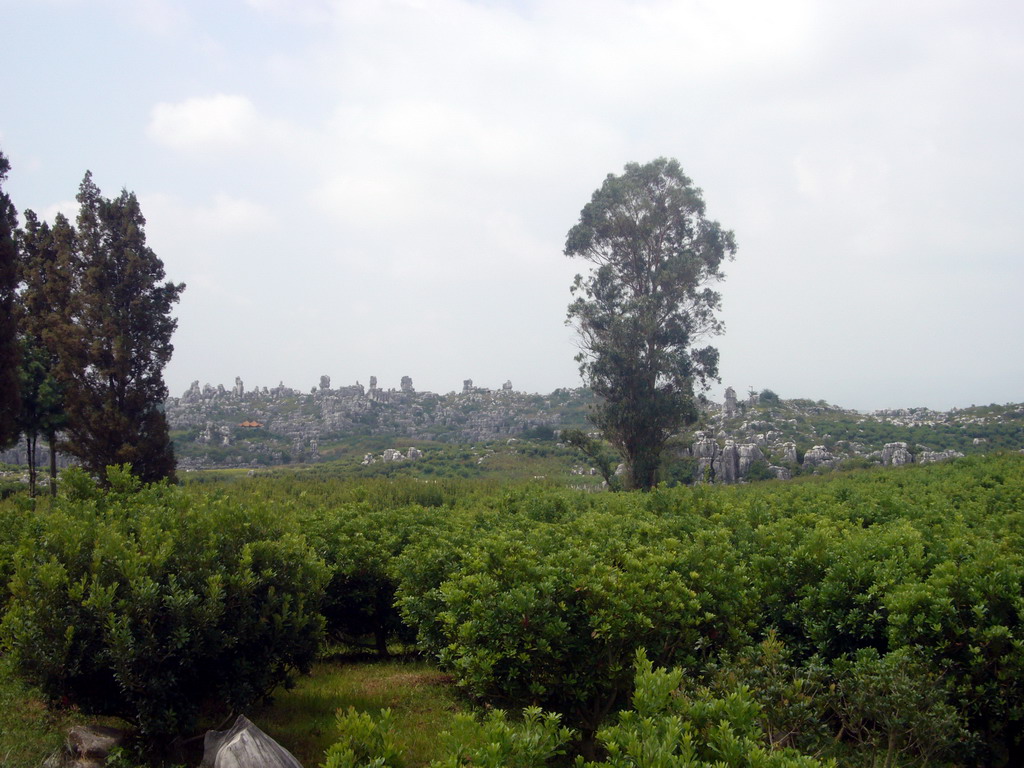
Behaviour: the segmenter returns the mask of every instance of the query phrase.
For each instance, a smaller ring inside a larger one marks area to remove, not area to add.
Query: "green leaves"
[[[685,686],[682,669],[655,669],[643,652],[637,652],[636,677],[632,709],[619,712],[616,723],[600,730],[597,736],[609,755],[603,762],[580,762],[581,768],[596,768],[607,765],[619,768],[706,768],[759,766],[777,768],[817,768],[821,763],[792,749],[773,747],[760,726],[761,707],[746,688],[738,687],[725,693],[716,693],[707,688]]]
[[[403,617],[418,629],[422,647],[437,655],[469,693],[489,702],[514,707],[533,704],[561,713],[569,725],[585,733],[600,726],[631,692],[633,653],[643,647],[656,665],[678,666],[714,685],[715,696],[727,698],[738,684],[749,685],[749,697],[764,705],[755,720],[776,745],[831,747],[842,722],[844,743],[870,721],[861,741],[870,750],[892,742],[909,759],[1005,748],[1024,719],[1024,634],[1024,574],[1017,511],[986,500],[1011,496],[1024,484],[1024,458],[1004,458],[771,487],[715,489],[660,488],[650,494],[567,495],[553,490],[506,494],[500,513],[455,511],[400,556],[396,573]],[[927,723],[943,723],[948,738],[940,738]],[[745,736],[718,732],[724,746]],[[881,719],[887,699],[903,702]]]
[[[383,709],[376,718],[366,713],[356,711],[352,706],[346,711],[337,711],[337,723],[341,739],[328,750],[323,768],[404,768],[404,762],[391,733],[394,719],[390,709]]]
[[[17,265],[17,250],[14,235],[17,224],[17,212],[8,195],[2,188],[11,166],[6,156],[0,151],[0,449],[5,449],[15,442],[20,430],[19,422],[20,405],[19,354],[15,310],[15,291],[19,281]]]
[[[882,656],[872,648],[861,649],[850,657],[838,660],[834,666],[834,673],[838,681],[833,707],[849,739],[883,752],[921,757],[925,763],[932,756],[950,757],[962,752],[972,738],[966,727],[964,714],[949,703],[948,683],[933,666],[924,661],[908,646]]]
[[[104,478],[109,465],[130,464],[134,473],[146,483],[174,476],[174,458],[162,405],[168,393],[161,374],[173,351],[171,338],[178,322],[170,314],[185,286],[164,281],[163,263],[147,245],[144,230],[145,221],[137,197],[124,189],[117,198],[105,199],[87,171],[76,198],[80,205],[70,264],[71,278],[65,287],[65,316],[61,317],[56,350],[59,360],[58,377],[63,387],[67,420],[64,449],[77,457],[94,475]]]
[[[109,475],[124,492],[97,490],[80,471],[67,474],[56,508],[1,505],[0,570],[11,576],[12,601],[2,631],[21,668],[57,695],[109,710],[129,706],[162,729],[189,719],[191,703],[209,697],[236,703],[254,699],[313,656],[319,634],[317,604],[325,584],[333,629],[365,633],[382,616],[391,631],[416,635],[421,651],[443,661],[463,690],[489,706],[538,707],[561,716],[529,715],[534,735],[520,743],[518,720],[495,718],[483,743],[466,731],[451,763],[498,761],[559,749],[558,728],[573,728],[581,745],[605,738],[609,763],[620,765],[801,765],[784,747],[836,755],[847,765],[871,760],[918,764],[942,758],[965,764],[993,764],[1019,741],[1024,713],[1024,553],[1019,499],[1024,483],[1024,456],[1003,457],[758,487],[660,488],[651,493],[598,494],[534,487],[493,490],[428,509],[395,488],[387,499],[345,486],[340,503],[320,483],[295,483],[277,491],[266,481],[236,482],[225,490],[136,487],[128,474],[114,469]]]
[[[681,427],[695,420],[694,384],[704,387],[717,376],[718,354],[713,348],[694,349],[692,344],[704,335],[721,333],[722,325],[715,317],[721,298],[709,286],[723,277],[719,265],[736,251],[733,235],[705,217],[701,193],[684,174],[677,161],[660,158],[645,165],[628,164],[622,176],[609,175],[580,213],[580,221],[567,233],[565,255],[587,259],[594,267],[590,275],[576,277],[571,289],[575,298],[568,308],[567,323],[575,325],[580,337],[580,373],[599,399],[591,418],[627,462],[629,487],[647,490],[655,485],[661,452],[667,439]]]
[[[666,536],[662,527],[656,544],[646,542],[650,527],[616,516],[594,513],[556,524],[540,524],[523,531],[497,531],[475,542],[455,569],[437,586],[438,631],[442,639],[439,657],[471,694],[515,706],[534,704],[565,714],[567,724],[592,733],[631,689],[634,652],[644,646],[660,661],[697,665],[716,651],[745,637],[751,607],[737,564],[711,535],[690,542]]]
[[[577,756],[574,765],[579,768],[818,768],[826,764],[789,749],[773,748],[757,724],[761,708],[743,687],[718,695],[705,688],[689,689],[682,685],[683,671],[654,668],[642,651],[635,656],[633,705],[615,714],[613,723],[598,731],[599,751],[605,753],[601,761]],[[558,764],[579,735],[561,724],[561,718],[538,707],[525,707],[520,717],[511,720],[502,710],[491,710],[483,717],[457,716],[450,731],[443,735],[449,756],[431,763],[431,768],[538,768]],[[324,768],[400,768],[403,764],[390,731],[393,726],[390,710],[383,710],[377,718],[351,709],[337,714],[342,739],[330,749]]]
[[[183,490],[162,485],[140,488],[127,470],[111,468],[112,490],[91,493],[73,475],[63,483],[71,492],[42,514],[33,534],[26,537],[16,555],[11,600],[0,631],[20,670],[53,698],[65,697],[89,711],[120,715],[136,722],[145,737],[159,741],[188,729],[200,707],[209,701],[233,707],[247,707],[313,661],[323,629],[318,597],[326,579],[326,569],[297,532],[295,521],[266,509],[189,498]]]

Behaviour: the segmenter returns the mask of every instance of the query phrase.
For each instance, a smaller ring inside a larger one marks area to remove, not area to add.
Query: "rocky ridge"
[[[875,465],[892,466],[940,461],[993,450],[1024,450],[1024,404],[993,405],[941,412],[923,408],[882,410],[866,414],[817,401],[780,399],[768,389],[739,401],[733,388],[727,388],[723,404],[708,404],[702,430],[695,433],[693,442],[677,449],[677,456],[693,460],[696,480],[729,483],[749,479],[785,478],[835,469]]]
[[[442,394],[415,391],[411,377],[403,377],[399,388],[384,389],[370,376],[368,388],[359,383],[333,388],[329,376],[324,376],[307,393],[284,386],[246,388],[239,377],[232,387],[192,384],[182,396],[167,399],[166,410],[181,470],[217,468],[250,468],[293,463],[314,463],[335,458],[370,438],[376,449],[357,453],[364,466],[418,461],[429,444],[503,443],[523,436],[555,440],[560,429],[586,426],[586,411],[593,398],[587,389],[560,389],[546,395],[517,392],[509,381],[493,391],[465,379],[460,390]],[[865,413],[804,399],[783,400],[768,390],[741,398],[729,387],[722,403],[707,402],[697,431],[680,437],[672,450],[678,479],[729,483],[874,465],[896,466],[945,460],[972,453],[1024,449],[1024,404],[990,405],[942,412],[923,408],[894,409]],[[23,465],[25,446],[0,453],[0,462]],[[46,466],[45,447],[40,445],[40,466]],[[582,466],[582,475],[593,471]]]
[[[364,463],[407,461],[420,454],[414,442],[479,443],[532,435],[554,437],[561,428],[586,425],[585,414],[592,397],[586,389],[562,389],[545,396],[516,392],[508,381],[497,391],[475,386],[471,379],[463,381],[461,391],[442,394],[415,391],[411,377],[403,377],[399,389],[382,389],[374,376],[366,387],[359,383],[332,389],[329,375],[307,394],[284,386],[246,390],[240,378],[232,388],[192,385],[182,397],[168,400],[167,412],[183,469],[216,466],[252,466],[329,459],[331,444],[363,436],[400,438],[408,447],[380,454],[365,453]],[[1001,448],[1024,449],[1024,405],[988,406],[942,412],[921,408],[883,410],[866,414],[817,401],[801,399],[783,400],[769,390],[740,399],[729,387],[721,404],[706,402],[701,425],[674,450],[677,458],[688,462],[695,479],[727,483],[825,471],[843,467],[924,463]]]
[[[180,397],[167,400],[166,411],[181,469],[270,465],[295,462],[315,462],[330,456],[329,446],[356,437],[396,437],[412,441],[462,443],[483,442],[531,434],[553,434],[555,430],[584,423],[584,411],[592,398],[588,390],[557,390],[548,396],[517,392],[508,380],[496,391],[474,385],[471,379],[464,380],[461,391],[442,394],[415,391],[411,377],[402,377],[400,388],[383,389],[372,375],[366,388],[360,382],[332,389],[330,376],[324,376],[307,394],[282,385],[247,390],[239,377],[232,388],[195,383]]]

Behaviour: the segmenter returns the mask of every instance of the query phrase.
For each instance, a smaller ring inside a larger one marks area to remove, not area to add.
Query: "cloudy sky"
[[[721,287],[726,334],[720,338],[722,386],[770,388],[783,397],[810,397],[864,410],[921,405],[940,408],[1024,399],[1024,3],[980,0],[675,0],[0,0],[0,146],[14,166],[5,186],[19,210],[74,213],[74,196],[86,168],[108,197],[131,188],[141,199],[149,241],[173,280],[185,282],[173,360],[165,372],[172,394],[180,395],[192,381],[311,388],[326,373],[334,386],[377,378],[387,388],[410,374],[417,389],[448,392],[470,377],[479,386],[541,392],[579,384],[573,332],[563,324],[572,276],[585,266],[563,256],[564,236],[606,174],[661,156],[676,157],[704,194],[710,216],[734,231],[740,248]]]

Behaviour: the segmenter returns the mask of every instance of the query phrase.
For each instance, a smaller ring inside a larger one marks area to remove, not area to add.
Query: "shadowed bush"
[[[291,518],[259,505],[247,507],[211,495],[199,500],[165,484],[141,487],[125,468],[109,469],[110,491],[97,490],[83,472],[66,472],[63,497],[34,521],[15,555],[10,601],[0,631],[19,671],[52,699],[74,703],[88,712],[121,716],[137,725],[143,738],[155,743],[190,730],[202,705],[212,703],[238,710],[256,702],[314,660],[323,630],[318,603],[327,569],[308,546]]]

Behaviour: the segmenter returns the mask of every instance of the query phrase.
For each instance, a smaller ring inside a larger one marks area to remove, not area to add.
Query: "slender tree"
[[[21,291],[18,298],[19,334],[22,358],[21,371],[22,404],[20,426],[26,440],[31,494],[35,496],[36,478],[36,449],[40,435],[47,440],[50,454],[50,492],[56,494],[56,446],[58,433],[66,426],[63,389],[57,377],[60,339],[68,334],[71,321],[71,282],[74,254],[74,230],[62,214],[57,215],[53,229],[39,220],[33,211],[25,210],[25,228],[19,234],[19,260]]]
[[[625,459],[627,486],[647,490],[657,482],[662,451],[668,438],[697,417],[695,387],[704,388],[717,377],[718,351],[712,346],[693,348],[693,343],[704,335],[721,333],[722,326],[715,316],[721,296],[709,286],[722,278],[721,263],[735,254],[734,234],[706,217],[703,197],[675,160],[661,158],[645,165],[629,164],[621,176],[608,175],[567,235],[565,254],[588,261],[594,267],[587,276],[576,275],[567,320],[580,334],[580,373],[599,399],[590,418]]]
[[[3,186],[11,166],[4,154],[0,151],[0,447],[7,447],[15,443],[19,435],[18,420],[20,409],[19,355],[14,303],[17,284],[17,249],[14,237],[17,226],[17,212]]]
[[[125,190],[115,199],[105,199],[87,171],[77,196],[80,207],[77,222],[77,251],[71,301],[72,324],[62,332],[58,345],[61,353],[58,374],[64,389],[67,418],[64,449],[77,457],[88,470],[104,479],[108,465],[128,463],[136,475],[146,482],[174,477],[175,461],[167,423],[162,407],[168,393],[161,374],[173,351],[171,338],[178,322],[170,314],[185,286],[166,281],[163,263],[145,243],[144,220],[136,195]]]

